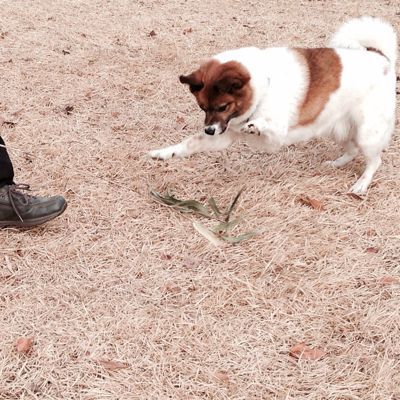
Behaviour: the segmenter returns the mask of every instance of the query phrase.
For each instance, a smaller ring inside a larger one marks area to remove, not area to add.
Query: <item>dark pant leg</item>
[[[0,136],[0,187],[5,186],[3,185],[11,184],[13,183],[14,173],[13,167],[9,156],[6,148],[3,147],[5,144],[2,138]]]

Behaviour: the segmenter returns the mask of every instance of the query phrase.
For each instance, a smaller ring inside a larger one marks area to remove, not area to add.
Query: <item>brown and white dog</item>
[[[374,174],[381,164],[381,153],[389,144],[395,124],[396,88],[395,64],[397,53],[397,37],[392,27],[378,18],[364,17],[345,23],[333,37],[327,48],[304,49],[296,48],[243,48],[224,52],[215,56],[191,74],[179,77],[181,82],[188,85],[199,105],[206,115],[204,133],[192,136],[178,144],[150,152],[151,157],[161,159],[188,156],[196,152],[221,150],[240,139],[247,141],[252,147],[270,152],[277,152],[282,146],[329,135],[344,146],[345,153],[336,160],[328,162],[333,166],[340,167],[350,162],[361,150],[366,162],[366,170],[350,190],[355,193],[366,193]]]

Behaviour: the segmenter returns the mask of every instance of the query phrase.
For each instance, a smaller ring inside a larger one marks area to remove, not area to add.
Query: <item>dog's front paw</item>
[[[154,159],[165,160],[169,159],[175,156],[174,150],[170,147],[165,147],[167,148],[164,148],[153,150],[149,152],[148,153],[149,156]]]
[[[259,136],[261,132],[258,126],[256,121],[250,121],[246,123],[241,127],[241,133],[246,134],[255,135]]]

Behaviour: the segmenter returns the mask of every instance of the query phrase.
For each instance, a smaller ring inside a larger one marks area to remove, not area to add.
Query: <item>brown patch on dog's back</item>
[[[315,121],[324,108],[329,99],[330,95],[338,89],[340,85],[342,66],[339,56],[334,49],[327,48],[305,49],[294,49],[305,69],[307,74],[308,84],[304,99],[299,108],[299,115],[297,125],[307,125]]]

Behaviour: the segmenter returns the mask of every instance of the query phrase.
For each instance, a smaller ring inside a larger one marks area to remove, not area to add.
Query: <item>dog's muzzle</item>
[[[220,123],[216,123],[214,124],[205,126],[204,131],[207,135],[210,135],[221,134],[226,130],[227,126],[226,124],[223,128]]]
[[[214,135],[216,130],[214,126],[208,126],[206,127],[205,128],[205,133],[208,135]]]

